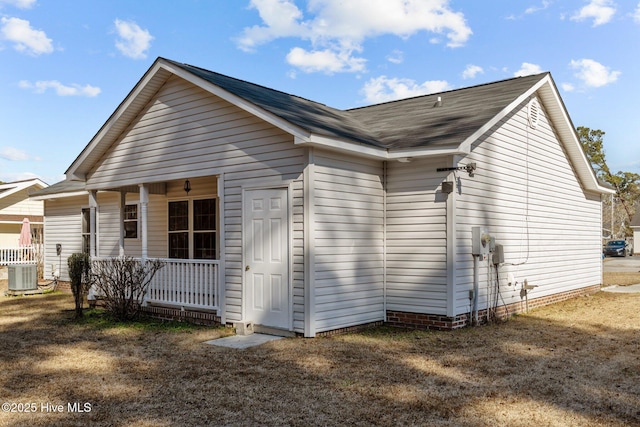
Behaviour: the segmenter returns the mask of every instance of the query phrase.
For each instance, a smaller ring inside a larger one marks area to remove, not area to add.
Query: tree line
[[[584,152],[598,179],[603,183],[610,186],[616,193],[612,197],[603,199],[603,230],[609,233],[609,238],[624,238],[632,235],[630,224],[636,212],[640,212],[638,208],[640,204],[640,174],[630,172],[620,171],[613,173],[607,164],[603,138],[606,133],[602,130],[579,126],[576,130]]]

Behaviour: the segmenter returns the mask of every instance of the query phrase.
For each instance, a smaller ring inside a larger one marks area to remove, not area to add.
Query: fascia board
[[[49,200],[72,197],[79,196],[86,196],[90,192],[82,190],[84,191],[71,192],[51,194],[38,196],[32,196],[29,198],[36,201]]]
[[[349,142],[319,135],[314,134],[306,138],[295,138],[294,141],[296,145],[309,145],[329,148],[358,154],[362,156],[383,159],[388,159],[388,153],[386,149],[366,145],[358,143]]]
[[[395,160],[405,158],[412,158],[433,157],[453,155],[465,155],[469,153],[460,151],[458,147],[452,148],[431,148],[409,149],[402,149],[396,150],[370,146],[359,143],[355,143],[314,134],[307,138],[302,138],[296,137],[294,141],[296,145],[308,145],[328,148],[357,154],[364,157],[380,159],[381,160]]]
[[[124,113],[130,108],[132,103],[137,99],[140,94],[146,87],[156,76],[160,70],[166,68],[162,63],[162,59],[158,59],[145,74],[105,123],[65,172],[66,175],[72,179],[79,179],[84,180],[85,174],[76,172],[84,164],[94,149],[102,142],[106,135],[111,129],[121,118]]]
[[[615,191],[600,184],[583,150],[574,126],[556,88],[549,75],[540,82],[545,86],[540,85],[541,93],[541,97],[545,103],[552,102],[559,107],[556,111],[560,112],[553,115],[553,121],[555,126],[559,133],[563,136],[562,140],[571,162],[573,163],[579,178],[586,190],[604,194],[615,194]],[[532,94],[539,89],[538,87]]]
[[[469,153],[472,145],[475,141],[492,128],[501,120],[506,117],[509,113],[539,89],[543,85],[548,83],[549,76],[547,75],[527,91],[525,92],[508,105],[490,120],[477,130],[460,144],[459,151]]]
[[[437,147],[418,149],[391,150],[388,157],[391,160],[406,158],[415,158],[436,157],[458,155],[464,156],[470,153],[466,151],[462,151],[459,146],[454,148],[437,148]]]

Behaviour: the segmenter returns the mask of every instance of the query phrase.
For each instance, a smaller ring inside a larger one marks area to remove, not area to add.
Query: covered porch
[[[181,310],[196,310],[216,313],[224,323],[222,312],[224,294],[223,289],[224,265],[221,260],[224,252],[223,221],[220,214],[223,201],[223,180],[221,176],[205,176],[155,183],[142,183],[132,186],[88,190],[88,206],[82,210],[82,248],[95,260],[127,256],[135,258],[140,262],[152,259],[160,259],[164,265],[153,278],[143,302],[143,306],[156,306]]]

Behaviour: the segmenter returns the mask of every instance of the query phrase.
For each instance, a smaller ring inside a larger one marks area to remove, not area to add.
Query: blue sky
[[[105,122],[158,56],[194,65],[321,102],[336,108],[350,108],[399,98],[469,86],[550,70],[575,125],[604,130],[606,154],[610,169],[640,173],[640,123],[637,97],[640,93],[640,2],[633,0],[449,0],[135,0],[0,0],[0,181],[9,181],[38,177],[51,184],[63,179],[65,170]]]

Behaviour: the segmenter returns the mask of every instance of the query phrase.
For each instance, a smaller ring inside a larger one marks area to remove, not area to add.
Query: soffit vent
[[[540,106],[537,98],[534,98],[529,101],[528,106],[528,119],[529,125],[532,129],[536,129],[539,121],[540,110]]]

